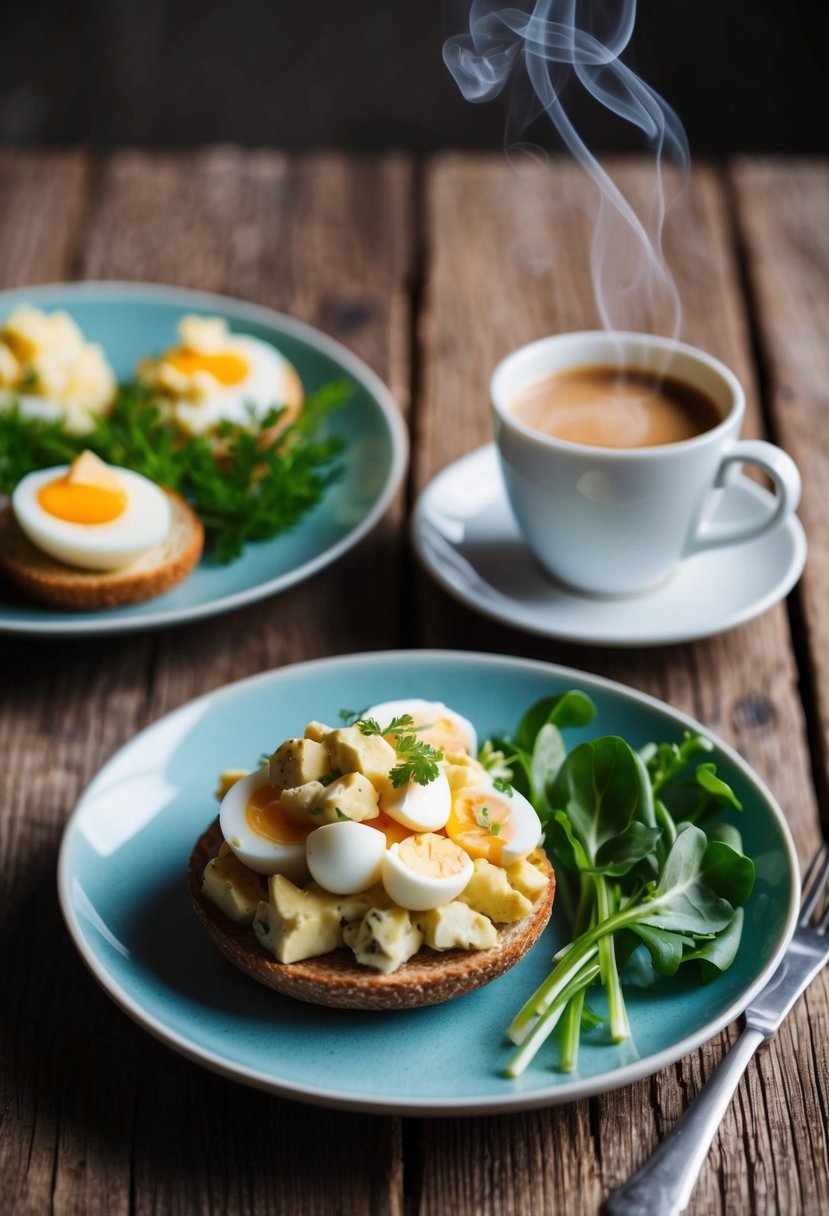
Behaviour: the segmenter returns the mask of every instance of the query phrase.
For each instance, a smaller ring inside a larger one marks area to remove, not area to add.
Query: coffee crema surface
[[[510,402],[510,412],[524,424],[548,436],[583,445],[611,448],[642,448],[681,442],[710,430],[723,420],[723,415],[710,398],[695,387],[675,378],[644,370],[606,366],[594,366],[563,371],[522,389]]]

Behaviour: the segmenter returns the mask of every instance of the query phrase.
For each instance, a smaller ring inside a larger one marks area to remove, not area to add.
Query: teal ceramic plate
[[[157,285],[97,282],[17,289],[0,294],[0,320],[25,301],[47,310],[64,309],[74,317],[88,339],[102,344],[119,381],[131,378],[139,358],[174,344],[178,320],[185,313],[223,316],[232,329],[273,343],[295,364],[307,391],[346,375],[356,387],[347,405],[331,417],[331,430],[346,437],[345,474],[293,531],[270,541],[249,544],[238,561],[222,566],[205,557],[190,577],[167,594],[136,605],[98,612],[68,612],[28,602],[4,583],[0,584],[0,632],[51,635],[116,633],[167,626],[227,611],[280,592],[312,575],[350,549],[379,521],[400,483],[407,460],[407,439],[400,413],[388,389],[364,363],[337,342],[305,324],[265,308],[221,296]]]
[[[629,1009],[635,1042],[620,1047],[598,1044],[583,1047],[578,1075],[554,1073],[543,1049],[518,1082],[498,1075],[508,1055],[503,1028],[549,970],[551,954],[565,941],[566,927],[555,909],[549,928],[523,962],[492,984],[445,1004],[413,1011],[360,1013],[305,1006],[259,986],[228,964],[204,934],[190,904],[186,873],[191,845],[216,814],[212,794],[219,768],[254,765],[258,756],[314,718],[334,721],[340,708],[408,696],[443,700],[473,721],[482,735],[516,724],[526,707],[542,696],[576,686],[590,692],[600,712],[593,726],[569,736],[574,739],[605,733],[621,733],[636,747],[650,740],[675,740],[696,723],[654,699],[596,677],[538,662],[458,652],[406,651],[352,656],[292,666],[243,681],[187,704],[137,736],[106,765],[85,792],[67,826],[60,854],[58,885],[63,915],[76,946],[99,983],[128,1014],[173,1049],[220,1073],[279,1094],[325,1105],[369,1111],[444,1114],[490,1113],[550,1105],[621,1086],[658,1070],[686,1054],[734,1019],[772,973],[793,930],[798,901],[797,867],[790,832],[772,795],[733,750],[717,742],[713,759],[745,805],[738,822],[758,872],[755,888],[747,907],[744,938],[735,964],[710,987],[677,980],[664,988],[630,990]]]

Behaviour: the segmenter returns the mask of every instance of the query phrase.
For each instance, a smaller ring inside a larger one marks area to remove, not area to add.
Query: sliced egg
[[[473,861],[460,847],[446,837],[432,833],[411,835],[405,841],[391,846],[382,858],[382,883],[389,897],[400,907],[414,911],[425,911],[452,901],[463,891],[473,874]]]
[[[448,781],[443,771],[439,770],[437,777],[424,786],[412,780],[395,789],[389,781],[380,794],[380,809],[390,818],[414,832],[420,831],[432,832],[443,828],[447,821],[451,808],[452,797]]]
[[[361,892],[376,884],[380,879],[386,844],[383,834],[362,823],[341,821],[322,826],[312,831],[306,841],[307,865],[314,880],[324,889],[335,894],[349,895]]]
[[[296,417],[304,397],[302,385],[292,364],[272,345],[252,336],[230,333],[223,318],[185,317],[179,325],[180,344],[156,359],[145,360],[139,368],[139,378],[153,386],[166,403],[171,417],[183,430],[191,434],[201,434],[215,430],[223,420],[244,426],[250,423],[250,414],[260,420],[273,408],[285,408],[279,426],[284,426]]]
[[[271,782],[267,768],[261,768],[238,781],[229,789],[221,803],[219,815],[222,835],[237,857],[252,870],[263,875],[281,874],[300,886],[311,879],[306,859],[306,838],[313,829],[289,818],[279,807],[279,792]]]
[[[460,789],[453,795],[451,811],[446,826],[447,835],[473,858],[482,858],[500,866],[507,866],[531,852],[541,841],[542,830],[539,818],[529,801],[517,789],[505,795],[487,784]]]
[[[12,493],[12,508],[20,528],[38,549],[67,564],[90,570],[115,570],[127,566],[165,539],[170,527],[171,513],[170,502],[163,490],[145,477],[129,470],[104,465],[89,453],[85,453],[71,466],[62,466],[36,471],[23,478]],[[104,471],[82,473],[80,479],[72,473],[85,460],[87,469],[92,461]]]
[[[417,729],[418,738],[444,751],[447,755],[464,751],[474,755],[477,751],[477,738],[475,729],[470,721],[441,702],[432,702],[415,698],[409,698],[384,702],[370,708],[363,716],[373,718],[384,728],[393,718],[407,714],[411,716]]]

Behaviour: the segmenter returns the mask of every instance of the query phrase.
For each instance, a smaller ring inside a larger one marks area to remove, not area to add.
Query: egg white
[[[413,831],[437,831],[447,823],[451,809],[452,795],[445,773],[440,769],[437,777],[425,786],[412,781],[396,789],[389,783],[380,793],[380,808],[391,818]]]
[[[380,879],[386,842],[383,833],[362,823],[341,821],[321,826],[311,832],[306,841],[306,856],[308,868],[314,880],[324,889],[335,894],[349,895],[363,891],[376,884]]]
[[[59,466],[30,473],[19,482],[12,495],[12,508],[20,528],[39,549],[65,564],[90,570],[114,570],[123,568],[164,540],[170,528],[171,510],[168,497],[158,486],[138,473],[120,468],[115,471],[127,498],[126,508],[116,519],[101,524],[81,524],[60,519],[46,512],[37,500],[38,493],[43,486],[66,475],[70,466]]]
[[[223,837],[238,858],[253,871],[265,875],[281,874],[301,886],[311,880],[306,858],[306,840],[285,844],[273,842],[253,831],[246,820],[246,809],[251,798],[259,788],[270,781],[269,770],[263,767],[236,782],[228,791],[220,805],[219,818]]]
[[[411,715],[416,725],[421,726],[446,720],[457,734],[461,747],[473,755],[477,755],[477,734],[471,722],[463,716],[443,703],[416,698],[403,698],[385,702],[371,707],[363,716],[373,718],[383,727],[394,718],[407,714]]]
[[[220,353],[237,354],[247,363],[249,371],[245,379],[235,385],[225,385],[203,372],[198,396],[171,398],[171,413],[176,423],[184,430],[192,434],[200,434],[213,430],[222,419],[244,426],[249,424],[251,409],[256,419],[262,419],[272,408],[284,406],[296,397],[295,371],[289,361],[270,344],[250,336],[233,334],[223,341]]]
[[[472,860],[464,854],[464,864],[457,873],[446,875],[430,875],[411,869],[400,856],[400,845],[394,843],[382,856],[382,883],[388,895],[396,905],[411,911],[425,911],[450,902],[462,893],[472,876],[474,869]]]

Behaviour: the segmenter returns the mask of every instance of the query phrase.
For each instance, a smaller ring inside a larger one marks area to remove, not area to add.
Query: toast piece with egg
[[[164,539],[130,563],[117,570],[92,570],[66,564],[35,546],[18,524],[10,506],[0,513],[0,565],[12,582],[32,598],[57,607],[80,610],[112,608],[146,600],[170,590],[190,574],[200,559],[204,542],[204,529],[198,517],[181,497],[173,492],[165,490],[170,506],[170,527]]]
[[[230,962],[253,979],[281,993],[312,1004],[360,1010],[394,1010],[436,1004],[461,995],[494,980],[519,961],[536,942],[550,918],[555,890],[555,875],[546,856],[538,867],[548,881],[526,917],[513,923],[498,925],[496,945],[480,950],[453,949],[434,951],[424,947],[388,975],[358,964],[351,949],[341,947],[326,954],[292,963],[277,962],[259,941],[251,927],[233,922],[203,891],[203,876],[207,865],[218,854],[224,838],[217,820],[197,840],[189,861],[189,884],[194,908],[210,938]]]

